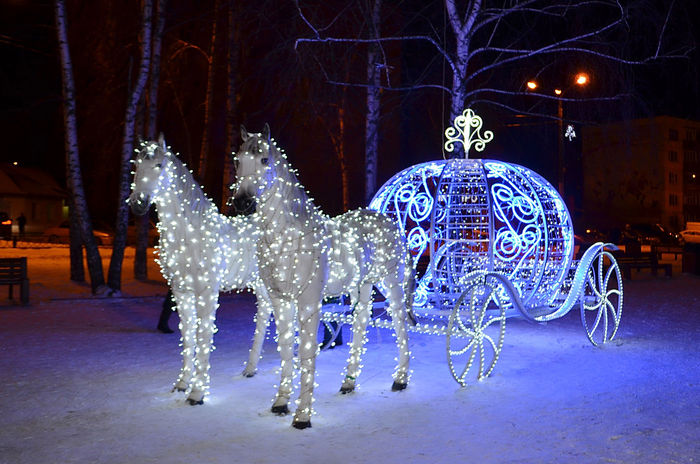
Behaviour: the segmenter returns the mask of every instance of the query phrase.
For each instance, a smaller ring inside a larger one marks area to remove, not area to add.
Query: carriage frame
[[[418,257],[429,252],[430,262],[421,291],[428,298],[412,308],[416,321],[407,328],[412,332],[445,336],[447,363],[454,379],[463,386],[491,375],[502,350],[507,319],[518,317],[538,324],[562,317],[578,305],[584,330],[589,341],[596,346],[610,342],[616,335],[622,314],[623,292],[621,272],[613,254],[618,249],[614,244],[599,242],[590,246],[577,261],[573,259],[573,230],[568,212],[562,202],[558,206],[572,232],[569,238],[563,238],[553,245],[562,256],[549,270],[550,280],[539,278],[528,290],[516,274],[494,266],[493,251],[488,242],[495,239],[492,225],[483,230],[490,260],[482,260],[463,267],[454,276],[442,273],[440,267],[445,259],[440,253],[450,247],[443,246],[448,235],[468,235],[473,239],[477,226],[460,224],[451,233],[435,228],[436,200],[430,208],[430,227],[422,245],[417,247]],[[465,156],[473,145],[480,152],[494,136],[488,130],[482,137],[479,131],[483,122],[468,108],[446,132],[445,150],[451,151],[457,141],[465,147]],[[353,324],[352,308],[341,304],[325,304],[322,309],[321,320],[334,339],[345,324]],[[391,321],[382,317],[382,302],[375,304],[375,315],[368,325],[380,328],[392,328]],[[478,259],[468,251],[452,261],[467,262]],[[435,162],[441,174],[450,163]],[[410,244],[415,238],[401,224]],[[553,188],[540,178],[551,191],[547,194],[558,196]],[[426,293],[425,280],[434,284]],[[378,202],[373,201],[370,207],[377,208]],[[457,163],[457,170],[466,165]]]

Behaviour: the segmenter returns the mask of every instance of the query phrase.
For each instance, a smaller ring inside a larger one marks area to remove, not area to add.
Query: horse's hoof
[[[299,429],[303,429],[310,428],[311,426],[311,421],[309,420],[307,421],[293,421],[292,425],[293,425],[294,428]]]
[[[394,381],[392,385],[392,391],[401,391],[406,389],[407,387],[407,383],[402,383],[395,381]]]
[[[244,377],[249,378],[253,377],[255,375],[255,371],[251,372],[244,371],[243,374]]]
[[[271,412],[278,415],[285,415],[289,413],[288,404],[283,404],[285,405],[273,406],[272,405]]]
[[[186,400],[188,404],[192,406],[199,405],[203,405],[204,402],[203,399],[198,400],[194,400],[194,399],[189,398]]]
[[[340,391],[340,393],[344,395],[350,393],[354,392],[355,387],[354,386],[341,386]]]

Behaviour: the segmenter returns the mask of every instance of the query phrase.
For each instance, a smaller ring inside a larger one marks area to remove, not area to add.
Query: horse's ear
[[[166,142],[165,144],[164,135],[162,132],[160,132],[158,138],[158,143],[161,148],[165,151],[167,151]]]
[[[269,142],[270,140],[270,129],[268,123],[265,123],[262,133],[262,135],[261,133],[263,139]]]
[[[242,123],[240,127],[241,133],[241,138],[243,142],[247,141],[248,137],[248,133],[246,129]]]

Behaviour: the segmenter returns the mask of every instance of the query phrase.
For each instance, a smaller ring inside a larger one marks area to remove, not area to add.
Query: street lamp
[[[567,136],[571,137],[575,136],[571,130],[565,134],[563,126],[563,95],[566,93],[564,89],[558,87],[553,89],[553,92],[557,98],[558,107],[557,108],[558,134],[558,161],[557,172],[558,190],[561,196],[566,200],[565,193],[564,180],[566,171],[565,167],[563,154],[564,150],[564,138]],[[573,84],[566,88],[567,92],[573,85],[584,87],[590,82],[590,78],[588,74],[584,72],[578,72],[573,79]],[[540,86],[535,80],[530,80],[525,84],[529,91],[533,91]]]

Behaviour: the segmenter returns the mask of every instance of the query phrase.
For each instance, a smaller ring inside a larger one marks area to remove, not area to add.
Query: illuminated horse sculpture
[[[392,318],[399,351],[398,365],[394,374],[393,390],[402,390],[407,386],[409,361],[406,320],[413,301],[414,271],[403,234],[391,219],[372,210],[355,210],[332,219],[320,212],[310,199],[290,168],[285,157],[270,139],[269,128],[266,124],[263,132],[251,134],[240,128],[243,142],[235,159],[238,180],[234,188],[234,198],[237,203],[255,200],[261,236],[257,248],[260,277],[271,298],[278,334],[278,345],[281,357],[281,382],[271,410],[275,413],[287,413],[292,390],[295,314],[299,332],[298,352],[301,372],[299,403],[292,423],[297,428],[310,427],[315,370],[315,360],[318,350],[317,335],[322,297],[349,294],[354,305],[353,339],[345,379],[340,389],[344,393],[352,391],[360,371],[360,358],[364,350],[366,326],[371,316],[371,292],[374,284],[382,284],[390,301],[388,310]]]
[[[251,218],[226,216],[219,213],[216,207],[201,189],[183,163],[168,150],[161,134],[158,142],[144,142],[135,160],[135,173],[129,203],[134,214],[145,214],[151,203],[155,204],[159,219],[157,226],[160,234],[158,260],[163,275],[171,287],[180,320],[183,365],[173,389],[188,392],[188,404],[201,404],[209,387],[209,359],[212,346],[219,292],[239,288],[250,287],[257,291],[260,311],[267,314],[271,311],[263,288],[258,285],[255,252],[257,230]],[[258,318],[258,325],[262,324],[263,333],[265,321]]]

